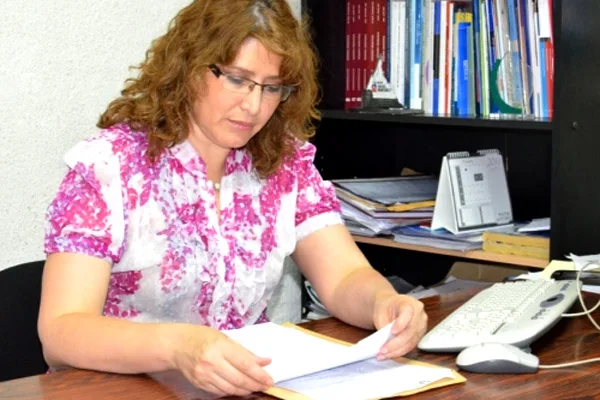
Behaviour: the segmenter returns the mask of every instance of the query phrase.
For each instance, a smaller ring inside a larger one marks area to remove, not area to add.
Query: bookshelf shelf
[[[552,131],[552,124],[550,120],[544,119],[503,118],[464,117],[448,116],[435,116],[423,114],[387,114],[372,112],[366,112],[326,109],[322,109],[322,119],[328,119],[351,120],[400,123],[408,124],[435,125],[463,127],[489,128],[500,129],[506,129],[518,134],[521,131],[536,131],[537,133],[550,135]]]
[[[390,247],[422,252],[445,255],[459,258],[491,262],[493,263],[508,264],[522,267],[543,269],[548,265],[549,261],[527,257],[506,255],[488,252],[482,250],[462,251],[448,250],[427,246],[423,246],[399,243],[387,238],[377,238],[352,235],[356,242],[380,246]]]
[[[549,7],[555,50],[553,72],[554,120],[515,120],[480,118],[436,117],[429,115],[401,115],[369,114],[345,111],[347,2],[343,0],[301,0],[308,13],[321,61],[319,80],[323,93],[320,105],[324,117],[317,129],[316,141],[319,154],[315,161],[324,179],[393,176],[406,167],[425,173],[438,173],[441,157],[451,151],[476,150],[484,148],[498,148],[507,158],[507,175],[515,217],[520,220],[551,216],[551,259],[564,260],[567,254],[597,254],[600,231],[600,186],[592,183],[600,181],[600,165],[597,154],[600,143],[597,128],[600,124],[600,98],[591,88],[600,87],[600,76],[593,67],[600,63],[600,45],[596,39],[600,34],[600,8],[597,0],[544,1]],[[431,253],[437,252],[458,258],[467,258],[539,268],[547,264],[540,260],[498,255],[482,252],[447,252],[426,247],[402,245],[386,239],[356,238],[362,242],[382,246],[381,254],[386,254],[385,246]],[[386,134],[364,134],[374,131]],[[379,256],[378,249],[373,249],[372,253]]]

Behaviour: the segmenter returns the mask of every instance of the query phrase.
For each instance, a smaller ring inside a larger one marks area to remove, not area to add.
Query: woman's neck
[[[189,134],[188,137],[189,142],[200,156],[206,165],[207,169],[207,177],[210,181],[218,183],[221,179],[225,172],[225,166],[226,160],[231,150],[232,149],[221,147],[200,135]]]
[[[226,160],[231,150],[219,148],[212,148],[207,149],[196,149],[202,159],[206,165],[207,178],[211,181],[216,183],[220,182],[221,178],[225,173],[225,168]]]

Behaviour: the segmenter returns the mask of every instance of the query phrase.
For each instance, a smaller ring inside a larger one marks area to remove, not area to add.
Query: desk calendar
[[[432,229],[444,228],[455,234],[509,228],[513,226],[513,218],[512,209],[502,156],[496,148],[487,150],[480,150],[475,153],[463,152],[452,152],[443,157],[432,224]]]

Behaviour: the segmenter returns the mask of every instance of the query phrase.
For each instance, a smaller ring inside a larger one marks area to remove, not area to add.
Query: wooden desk
[[[47,400],[64,399],[126,399],[131,400],[204,399],[209,397],[203,395],[178,374],[173,372],[147,375],[128,376],[76,370],[8,381],[0,384],[0,399],[43,399]],[[510,375],[492,375],[461,373],[468,379],[465,383],[429,391],[412,397],[419,399],[477,399],[481,398],[530,399],[600,398],[600,362],[575,367],[553,370],[541,370],[536,374]],[[554,364],[600,356],[600,336],[586,317],[563,319],[543,337],[532,346],[534,354],[539,355],[541,364]],[[366,336],[369,332],[346,325],[334,319],[307,322],[303,326],[318,332],[350,342],[355,342]],[[424,300],[432,326],[472,295],[473,291],[434,297]],[[415,350],[406,357],[455,368],[455,354],[429,354]],[[274,399],[264,394],[255,394],[245,399]]]

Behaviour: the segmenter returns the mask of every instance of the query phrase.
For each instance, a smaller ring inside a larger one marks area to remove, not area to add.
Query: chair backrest
[[[44,373],[48,369],[43,357],[42,349],[37,330],[37,321],[39,310],[41,291],[41,283],[44,261],[35,261],[7,268],[0,272],[0,381],[2,381]]]

